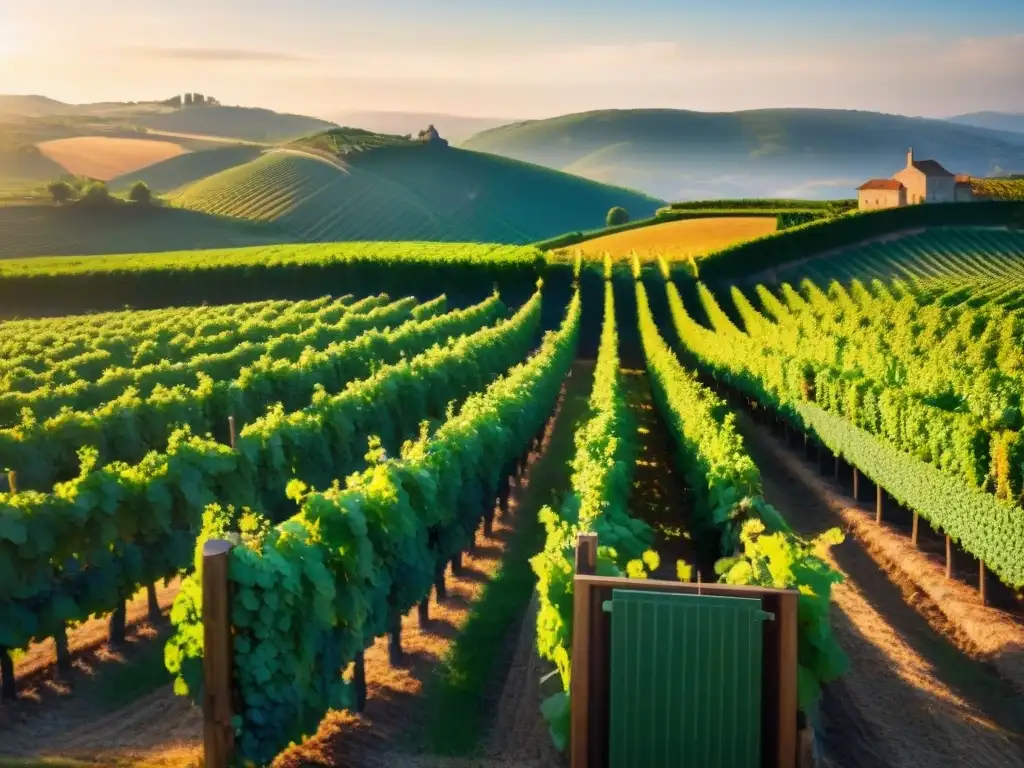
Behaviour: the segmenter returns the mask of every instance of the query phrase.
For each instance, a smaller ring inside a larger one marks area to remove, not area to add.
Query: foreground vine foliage
[[[289,496],[300,504],[300,512],[276,527],[254,512],[208,508],[200,543],[211,536],[231,537],[236,543],[231,560],[234,683],[241,703],[234,724],[241,758],[265,764],[291,742],[313,732],[328,709],[350,705],[351,687],[341,676],[342,669],[376,637],[391,629],[412,606],[427,597],[439,570],[467,544],[482,516],[493,506],[500,480],[546,423],[575,353],[581,311],[579,294],[575,294],[559,331],[548,333],[536,354],[463,404],[435,432],[405,443],[399,456],[389,457],[377,449],[370,452],[371,467],[319,492],[296,481],[289,486]],[[197,696],[201,693],[202,662],[201,588],[198,575],[187,580],[171,612],[177,632],[167,646],[166,665],[176,676],[176,690]]]

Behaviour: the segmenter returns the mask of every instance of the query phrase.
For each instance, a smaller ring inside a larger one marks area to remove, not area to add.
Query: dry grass
[[[586,258],[601,258],[606,251],[615,259],[626,259],[634,250],[642,261],[654,260],[659,255],[671,261],[683,260],[691,256],[697,257],[737,243],[763,236],[776,230],[776,219],[772,217],[718,217],[669,222],[616,233],[597,238],[563,250],[567,253],[574,253],[581,250]]]
[[[179,145],[168,141],[90,136],[51,140],[38,145],[43,155],[64,167],[69,173],[87,176],[105,181],[182,154],[188,151]]]

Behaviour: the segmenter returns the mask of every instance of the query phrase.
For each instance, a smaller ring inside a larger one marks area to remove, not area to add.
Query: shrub
[[[133,203],[144,205],[148,205],[152,200],[152,192],[144,182],[140,181],[134,184],[130,191],[129,198]]]
[[[93,182],[84,187],[81,196],[81,203],[91,206],[104,206],[109,204],[112,200],[109,191],[104,183],[100,182]]]
[[[617,206],[609,209],[606,219],[606,226],[615,226],[624,224],[629,222],[629,213],[622,207]]]
[[[75,191],[73,187],[65,181],[54,181],[47,185],[47,190],[55,202],[60,203],[65,203],[73,197]]]

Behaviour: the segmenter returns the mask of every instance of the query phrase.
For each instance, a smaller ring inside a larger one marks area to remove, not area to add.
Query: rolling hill
[[[348,111],[328,115],[333,120],[340,125],[351,126],[380,133],[401,135],[414,134],[430,125],[434,125],[439,133],[453,143],[461,142],[482,131],[515,122],[512,118],[497,118],[473,117],[440,113],[385,111]]]
[[[637,217],[651,215],[662,202],[631,190],[612,187],[551,170],[487,154],[360,131],[337,130],[270,152],[184,187],[170,198],[174,206],[210,214],[276,223],[305,241],[358,240],[424,240],[528,243],[570,230],[601,226],[609,208],[620,204]]]
[[[1024,113],[1009,113],[989,111],[978,112],[965,114],[947,118],[951,122],[971,126],[995,130],[1024,133]]]
[[[1000,170],[1024,170],[1024,135],[936,120],[848,110],[778,109],[715,113],[663,109],[598,111],[512,124],[482,132],[461,144],[465,148],[494,153],[559,169],[599,181],[632,187],[666,199],[680,200],[725,197],[799,197],[815,199],[850,197],[854,188],[869,177],[889,176],[901,167],[908,146],[913,146],[917,156],[936,159],[953,172],[984,176]]]
[[[260,156],[263,151],[261,147],[242,144],[235,144],[201,151],[182,154],[129,173],[123,174],[109,181],[108,186],[115,191],[125,191],[138,181],[146,183],[153,192],[166,193],[219,172],[250,161]]]

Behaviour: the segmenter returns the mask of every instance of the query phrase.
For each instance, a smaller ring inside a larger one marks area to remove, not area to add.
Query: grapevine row
[[[540,322],[540,291],[510,319],[393,365],[382,367],[369,378],[354,381],[336,398],[315,400],[307,409],[287,416],[275,410],[240,434],[236,450],[181,430],[171,436],[167,454],[151,454],[137,466],[118,464],[95,467],[95,452],[86,452],[82,475],[49,495],[28,491],[0,498],[0,646],[20,647],[32,639],[63,635],[64,623],[109,611],[144,584],[172,575],[188,564],[204,507],[216,501],[259,508],[261,496],[283,499],[288,479],[315,476],[326,467],[331,481],[354,468],[353,446],[366,445],[371,434],[382,434],[398,448],[423,420],[442,417],[447,403],[457,401],[501,373],[527,353]],[[304,445],[297,426],[328,425],[323,431],[307,431]],[[477,328],[487,318],[476,312]]]
[[[91,410],[117,398],[130,386],[142,397],[148,397],[156,387],[172,388],[179,385],[196,387],[200,372],[216,380],[235,377],[244,366],[253,364],[263,356],[278,357],[297,354],[307,346],[323,349],[332,342],[353,338],[365,327],[360,317],[389,304],[396,310],[395,321],[411,318],[415,300],[408,298],[393,302],[384,294],[359,301],[350,306],[332,305],[305,316],[299,324],[287,317],[292,326],[308,326],[294,331],[246,323],[236,325],[232,330],[218,333],[212,344],[206,339],[186,339],[171,356],[167,347],[155,352],[159,357],[149,362],[156,345],[136,339],[125,343],[120,365],[114,364],[109,350],[100,350],[57,363],[38,375],[20,375],[0,397],[0,422],[17,423],[23,410],[29,407],[35,420],[47,420],[64,409]]]
[[[530,561],[538,579],[539,611],[537,621],[537,645],[539,654],[556,665],[561,676],[562,691],[545,702],[543,709],[557,743],[563,750],[568,739],[573,603],[574,552],[578,533],[596,532],[601,545],[599,569],[618,573],[632,559],[641,557],[654,540],[653,531],[646,523],[630,517],[627,512],[637,451],[634,428],[625,398],[620,371],[612,282],[608,279],[605,283],[603,326],[589,405],[589,417],[579,426],[575,435],[576,452],[572,462],[571,492],[558,511],[546,506],[539,513],[546,530],[544,549]]]
[[[424,350],[441,340],[494,320],[505,310],[496,294],[479,304],[426,320],[408,320],[413,300],[405,300],[361,314],[347,315],[339,331],[340,338],[322,350],[285,345],[282,358],[263,357],[241,370],[235,379],[216,381],[203,373],[196,388],[179,385],[172,388],[158,387],[145,399],[131,389],[101,408],[88,412],[65,411],[42,423],[30,419],[11,430],[0,430],[0,462],[18,471],[19,487],[45,489],[60,480],[75,476],[82,444],[97,448],[100,463],[115,461],[138,462],[150,450],[164,450],[167,437],[175,427],[185,425],[198,434],[212,432],[223,436],[230,415],[243,424],[263,413],[272,403],[281,402],[286,410],[294,410],[308,402],[318,387],[337,393],[349,381],[367,374],[374,365],[386,364]],[[430,302],[435,309],[441,304]]]
[[[382,460],[340,486],[314,493],[295,483],[290,492],[302,505],[298,514],[273,529],[253,513],[210,510],[201,540],[239,530],[230,558],[233,684],[239,698],[236,748],[241,758],[265,764],[290,742],[312,732],[329,709],[353,705],[352,691],[340,672],[380,635],[397,629],[405,612],[426,598],[447,561],[468,544],[481,518],[492,511],[500,483],[545,423],[575,353],[581,302],[575,295],[560,330],[547,335],[537,354],[467,401],[438,430],[406,445],[399,456]],[[198,576],[185,584],[172,610],[177,632],[167,647],[168,667],[178,674],[177,691],[198,694],[201,679],[202,597]]]
[[[971,554],[984,561],[1009,587],[1024,587],[1024,519],[1019,508],[976,489],[898,447],[886,431],[875,436],[857,426],[842,409],[822,409],[799,361],[783,358],[736,329],[728,333],[705,329],[688,314],[674,285],[668,285],[671,314],[680,339],[691,354],[715,376],[806,429],[838,455],[865,462],[862,471],[902,503],[945,532]],[[882,405],[891,412],[899,434],[928,434],[928,412],[908,402],[891,399]],[[1011,446],[1003,445],[1001,451],[1004,477],[1013,459]]]

